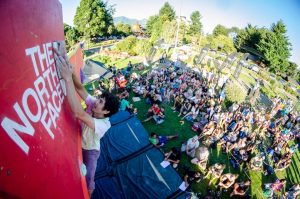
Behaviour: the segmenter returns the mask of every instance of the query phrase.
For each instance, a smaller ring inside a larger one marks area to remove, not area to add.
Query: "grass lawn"
[[[287,181],[287,187],[289,187],[293,184],[300,183],[300,177],[299,173],[300,163],[300,154],[298,150],[294,156],[291,165],[284,171],[277,172],[274,174],[269,176],[265,176],[262,172],[252,171],[248,171],[247,167],[245,163],[240,166],[243,167],[239,169],[235,169],[231,166],[230,161],[231,156],[229,154],[223,153],[219,145],[216,149],[209,148],[210,153],[208,165],[211,165],[215,163],[220,162],[226,164],[226,168],[224,173],[230,172],[240,174],[238,181],[247,180],[249,175],[252,182],[251,188],[249,189],[249,193],[251,196],[251,198],[263,198],[262,191],[262,187],[264,183],[273,182],[277,178],[285,178]],[[179,134],[179,138],[175,140],[169,141],[167,145],[161,149],[165,152],[169,151],[173,147],[180,148],[182,142],[183,142],[197,134],[191,130],[191,122],[185,121],[184,125],[179,124],[180,118],[177,116],[179,112],[174,112],[171,108],[173,104],[161,104],[165,108],[166,120],[162,124],[158,125],[152,120],[149,121],[143,124],[149,134],[152,132],[154,132],[160,135],[172,135],[177,133]],[[192,186],[192,190],[195,192],[200,192],[204,197],[207,193],[208,188],[213,189],[217,188],[213,185],[218,182],[214,182],[212,186],[209,187],[208,184],[209,179],[205,179],[198,183],[194,183]],[[142,121],[146,118],[147,111],[151,106],[145,103],[145,99],[141,98],[141,101],[137,102],[132,102],[134,106],[138,109],[138,113],[137,117]],[[178,171],[181,176],[183,176],[183,165],[184,165],[197,170],[201,170],[190,163],[190,158],[183,154]],[[229,198],[229,193],[222,193],[221,198]],[[248,83],[252,84],[254,83],[251,79]]]
[[[261,172],[253,171],[249,171],[244,163],[240,169],[235,169],[231,166],[230,161],[231,156],[229,154],[223,153],[219,146],[215,149],[209,148],[210,153],[208,165],[220,162],[226,164],[226,168],[224,172],[238,173],[240,175],[238,181],[244,180],[248,179],[247,175],[249,176],[252,182],[251,188],[249,192],[252,198],[263,198],[262,193],[262,184],[269,182],[273,182],[276,178],[286,178],[288,187],[296,183],[300,183],[299,166],[300,168],[300,154],[298,151],[294,156],[292,162],[288,169],[276,173],[270,176],[266,176]],[[169,104],[164,104],[161,106],[164,106],[166,111],[166,120],[162,124],[158,125],[152,120],[149,121],[143,124],[150,135],[151,132],[155,132],[160,135],[171,135],[179,133],[179,138],[175,140],[169,141],[167,145],[161,149],[165,152],[169,151],[173,147],[180,147],[182,142],[197,134],[191,130],[191,123],[185,121],[184,125],[181,126],[179,116],[177,118],[178,112],[174,113]],[[217,188],[214,185],[210,187],[208,185],[208,179],[204,179],[199,183],[194,183],[192,186],[192,190],[195,192],[199,192],[203,195],[207,195],[207,188],[213,189]],[[137,116],[141,121],[145,119],[147,111],[150,106],[145,103],[145,99],[140,100],[142,101],[136,102],[132,102],[134,107],[138,108],[138,114]],[[194,169],[201,170],[190,163],[190,159],[184,153],[178,170],[181,177],[183,174],[183,164]],[[229,198],[229,193],[222,193],[221,198]]]
[[[252,184],[248,192],[251,196],[251,198],[263,198],[262,189],[264,183],[274,182],[278,178],[285,178],[287,181],[287,188],[291,187],[292,184],[300,183],[300,177],[299,173],[300,163],[300,154],[298,150],[294,155],[290,166],[286,170],[274,173],[274,175],[266,176],[261,172],[248,171],[246,164],[244,162],[239,169],[234,169],[230,163],[231,156],[229,154],[223,153],[219,146],[216,148],[209,148],[210,152],[208,166],[209,166],[215,163],[223,163],[227,165],[224,173],[238,173],[239,175],[238,181],[248,180],[248,175],[251,180]],[[174,112],[171,108],[173,104],[161,104],[165,109],[166,120],[162,124],[158,125],[152,120],[149,121],[143,124],[148,133],[154,132],[160,135],[173,135],[177,133],[180,135],[178,139],[169,141],[168,144],[160,149],[165,152],[169,151],[173,147],[180,148],[182,142],[184,142],[195,135],[197,134],[191,130],[191,123],[186,121],[182,126],[179,122],[180,118],[177,116],[179,112]],[[199,193],[203,196],[207,195],[208,188],[214,190],[216,189],[215,182],[209,188],[208,183],[209,179],[205,179],[197,183],[192,184],[192,191]],[[145,103],[145,99],[141,98],[141,101],[137,102],[131,102],[138,110],[138,117],[140,121],[144,120],[146,117],[147,111],[151,106]],[[178,168],[178,172],[183,178],[183,166],[186,166],[196,170],[201,170],[190,163],[190,158],[183,154],[181,161]],[[233,189],[229,189],[229,192],[223,193],[220,198],[230,198],[229,195]],[[255,83],[246,75],[241,78],[248,78],[248,82],[246,84],[251,84]],[[127,64],[129,60],[123,60],[118,64]],[[144,73],[146,71],[137,71],[140,73]],[[130,100],[133,94],[131,93]]]
[[[108,66],[108,65],[112,65],[115,64],[117,68],[117,69],[121,69],[127,66],[130,60],[133,65],[134,65],[141,62],[141,59],[134,57],[128,57],[130,58],[119,59],[115,61],[110,61],[106,63],[103,63]],[[92,60],[102,62],[102,60],[99,55],[98,57],[93,58]]]

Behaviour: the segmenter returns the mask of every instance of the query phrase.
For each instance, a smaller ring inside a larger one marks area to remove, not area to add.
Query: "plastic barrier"
[[[0,198],[73,198],[87,198],[87,192],[84,177],[80,174],[81,160],[81,150],[79,126],[75,119],[70,112],[64,92],[64,83],[58,77],[54,63],[52,48],[52,41],[64,41],[61,3],[57,0],[30,0],[24,1],[11,0],[7,1],[1,1],[0,6],[1,27],[0,36],[0,59],[1,67],[0,90],[1,117],[0,138]],[[76,59],[77,68],[83,62]]]

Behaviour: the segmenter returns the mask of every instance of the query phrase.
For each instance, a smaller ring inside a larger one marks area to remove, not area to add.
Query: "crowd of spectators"
[[[144,122],[152,120],[158,125],[167,120],[169,116],[165,114],[165,106],[170,106],[179,119],[181,124],[189,122],[192,129],[196,134],[181,145],[165,154],[165,160],[170,161],[175,169],[180,165],[181,153],[185,153],[190,159],[191,163],[198,166],[199,170],[195,171],[187,170],[184,179],[187,185],[194,181],[209,179],[209,187],[213,184],[219,188],[219,192],[231,189],[231,196],[244,196],[251,185],[251,180],[240,180],[238,174],[241,169],[246,175],[249,170],[260,171],[265,175],[271,175],[277,170],[284,170],[291,164],[293,155],[298,149],[300,122],[300,117],[292,109],[292,101],[285,101],[277,97],[273,99],[273,105],[267,111],[260,111],[248,104],[233,104],[228,108],[224,105],[225,95],[225,85],[230,80],[228,76],[204,70],[197,71],[169,63],[164,63],[159,67],[155,67],[142,76],[135,73],[130,73],[131,90],[136,97],[144,98],[146,103],[151,105]],[[229,155],[231,166],[236,169],[229,173],[223,173],[226,167],[222,161],[214,164],[209,164],[210,148],[215,148],[219,145],[224,153]],[[276,182],[264,185],[263,189],[271,198],[274,192],[282,191],[284,186],[284,179],[278,179]],[[159,136],[153,132],[148,140],[158,147],[164,146],[168,140],[175,137]],[[133,113],[138,112],[128,103],[128,94],[121,94],[121,110],[127,110]],[[286,198],[292,198],[291,196],[299,195],[299,185],[295,185],[286,192]],[[276,186],[280,182],[283,186]]]

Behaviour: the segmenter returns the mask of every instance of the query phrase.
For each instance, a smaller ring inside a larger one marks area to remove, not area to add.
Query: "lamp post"
[[[180,28],[179,25],[180,27],[181,18],[187,19],[186,18],[185,16],[179,16],[177,22],[177,27],[175,41],[174,49],[172,57],[176,59],[174,60],[177,60],[177,54],[176,50],[177,52],[178,41],[178,37]]]

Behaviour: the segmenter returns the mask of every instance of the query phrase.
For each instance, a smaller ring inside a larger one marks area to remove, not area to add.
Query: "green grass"
[[[251,76],[250,76],[246,73],[242,71],[240,75],[239,74],[239,79],[243,81],[248,87],[252,87],[256,84],[256,80]]]
[[[300,153],[298,152],[294,155],[292,163],[285,171],[281,171],[269,176],[264,176],[262,172],[252,171],[248,171],[247,167],[245,163],[242,164],[242,168],[238,169],[235,169],[231,166],[230,161],[231,156],[229,154],[223,153],[219,146],[215,149],[209,148],[210,153],[208,165],[220,162],[224,163],[226,166],[224,173],[230,172],[233,173],[237,173],[240,175],[237,181],[247,180],[249,175],[252,183],[249,193],[252,198],[262,198],[262,188],[263,184],[275,181],[276,178],[287,178],[287,186],[289,187],[293,184],[300,183],[299,169],[300,165]],[[191,130],[191,123],[185,121],[184,125],[181,126],[179,122],[178,112],[174,112],[167,103],[162,105],[165,109],[166,119],[162,124],[158,125],[152,120],[149,121],[143,124],[149,134],[152,132],[154,132],[160,135],[173,135],[179,133],[179,139],[169,141],[167,145],[161,149],[165,152],[169,151],[173,147],[180,147],[181,143],[197,134]],[[194,183],[192,186],[192,190],[195,192],[199,192],[203,195],[207,195],[207,188],[216,189],[215,184],[218,182],[214,182],[212,186],[208,186],[209,179],[205,179],[198,183]],[[137,116],[141,121],[145,119],[147,111],[151,106],[145,103],[145,99],[141,98],[141,101],[137,102],[132,102],[134,106],[138,109],[138,114]],[[199,170],[203,173],[200,169],[190,163],[190,158],[183,154],[181,162],[178,170],[180,175],[183,176],[183,164],[195,170]],[[226,193],[222,193],[221,198],[229,198],[229,196],[231,190]]]
[[[251,182],[251,186],[248,192],[251,196],[251,198],[263,198],[262,192],[263,192],[262,188],[264,183],[274,182],[276,178],[285,178],[287,181],[287,188],[291,187],[293,184],[300,183],[300,177],[299,173],[300,163],[300,154],[298,150],[296,154],[294,154],[291,165],[285,170],[281,171],[269,176],[264,176],[263,172],[252,171],[248,171],[247,167],[245,163],[242,164],[240,169],[235,169],[231,166],[230,161],[231,156],[229,154],[223,153],[219,146],[215,149],[209,148],[210,153],[209,157],[208,166],[218,162],[224,163],[226,166],[224,173],[238,173],[239,175],[238,181],[247,180],[249,175]],[[165,122],[157,126],[154,121],[151,120],[143,124],[148,133],[154,132],[160,135],[173,135],[177,133],[179,134],[178,139],[169,141],[168,144],[160,149],[165,152],[169,151],[173,147],[180,148],[182,142],[184,142],[195,135],[197,134],[191,130],[191,123],[185,121],[184,125],[179,124],[180,118],[177,116],[179,112],[175,112],[170,108],[174,104],[161,104],[165,109],[165,113],[166,117]],[[209,179],[205,179],[200,182],[192,184],[192,191],[199,193],[203,196],[207,195],[208,188],[212,189],[216,189],[215,184],[218,182],[214,182],[212,186],[208,186]],[[138,117],[140,121],[144,120],[146,118],[147,110],[151,107],[145,103],[145,99],[141,98],[141,101],[137,102],[131,102],[138,110]],[[183,177],[183,165],[199,171],[200,169],[190,163],[190,158],[183,154],[178,169],[179,175]],[[230,189],[229,192],[222,193],[221,198],[230,198],[229,195],[233,189]],[[249,79],[249,76],[247,76],[249,84],[253,84],[253,80]],[[129,60],[122,60],[122,64],[127,64]],[[242,76],[242,80],[247,77]],[[133,95],[131,92],[130,100]],[[140,71],[138,72],[142,73],[145,71]]]
[[[130,60],[133,65],[141,62],[142,60],[138,58],[132,57],[129,58],[119,59],[115,61],[108,61],[107,63],[103,63],[107,65],[111,65],[115,64],[117,68],[117,69],[121,69],[127,66]],[[91,60],[98,61],[102,62],[101,56],[98,56],[94,58]]]
[[[91,42],[89,48],[99,47],[111,44],[116,42],[116,40],[105,40],[107,41],[102,41],[98,43],[95,43]]]
[[[263,192],[262,188],[264,183],[274,182],[278,178],[283,178],[287,179],[287,187],[289,187],[293,184],[300,183],[300,177],[299,173],[300,163],[300,155],[299,151],[294,155],[292,163],[286,170],[278,172],[269,176],[265,176],[262,172],[252,171],[248,171],[246,163],[241,164],[242,168],[236,170],[231,166],[230,161],[231,156],[229,154],[223,153],[219,146],[215,149],[209,148],[210,154],[208,164],[208,166],[218,162],[223,162],[226,166],[224,173],[230,172],[239,174],[238,181],[247,180],[249,175],[252,184],[248,192],[251,196],[251,198],[263,198],[262,192]],[[158,125],[152,120],[149,121],[143,124],[148,133],[154,132],[160,135],[173,135],[179,132],[179,138],[175,140],[169,141],[167,145],[161,149],[165,152],[169,151],[173,147],[179,148],[183,142],[197,134],[191,130],[191,123],[185,121],[184,125],[179,124],[180,118],[177,116],[179,112],[175,112],[170,108],[174,104],[163,104],[165,111],[166,119],[162,124]],[[200,182],[192,184],[192,190],[206,196],[208,189],[216,189],[215,184],[218,182],[214,182],[212,186],[208,186],[209,179],[205,179]],[[151,107],[145,103],[145,99],[141,98],[141,101],[137,102],[130,102],[138,109],[138,113],[137,117],[142,121],[146,118],[147,110]],[[190,158],[183,154],[178,170],[179,174],[183,177],[183,165],[184,165],[196,170],[201,170],[194,165],[190,163]],[[230,198],[229,195],[232,190],[231,188],[230,191],[226,193],[222,193],[221,198]],[[255,83],[254,79],[252,79],[245,75],[251,85]],[[257,76],[257,74],[250,74],[253,75]]]

